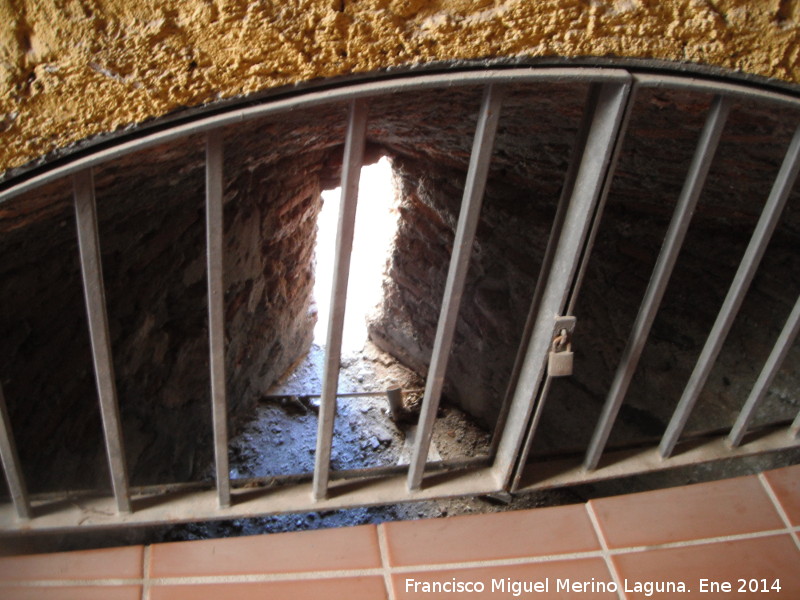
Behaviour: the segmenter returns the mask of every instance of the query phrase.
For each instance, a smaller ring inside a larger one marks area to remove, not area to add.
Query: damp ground
[[[424,382],[414,373],[368,342],[362,351],[343,356],[338,389],[340,394],[361,393],[375,396],[342,396],[338,398],[331,458],[331,471],[362,469],[409,464]],[[231,478],[265,478],[287,475],[309,474],[313,472],[316,449],[320,391],[322,387],[324,349],[314,344],[303,361],[286,381],[274,387],[257,406],[254,417],[230,443]],[[491,435],[458,409],[443,402],[435,423],[429,461],[469,459],[488,454]],[[386,393],[391,388],[401,389],[405,409],[399,422],[393,419]]]

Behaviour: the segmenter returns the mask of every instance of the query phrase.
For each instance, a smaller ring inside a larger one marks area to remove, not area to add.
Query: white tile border
[[[151,545],[145,545],[143,553],[143,567],[142,596],[142,600],[150,600],[150,571],[151,549]]]
[[[392,576],[392,571],[390,564],[388,550],[388,544],[386,538],[385,528],[382,523],[377,526],[377,532],[382,566],[383,570],[385,586],[387,591],[387,596],[389,600],[395,600],[395,596]]]
[[[625,600],[626,596],[623,590],[622,581],[611,558],[611,554],[608,547],[607,542],[600,526],[599,521],[595,512],[593,503],[587,501],[584,505],[589,518],[594,528],[595,533],[602,549],[602,555],[608,569],[617,586],[618,595],[621,599]]]

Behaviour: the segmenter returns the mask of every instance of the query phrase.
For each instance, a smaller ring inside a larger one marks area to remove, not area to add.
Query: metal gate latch
[[[548,375],[551,377],[561,377],[573,375],[573,356],[571,340],[571,334],[575,322],[573,317],[570,323],[571,327],[563,327],[557,328],[551,346],[548,358]]]

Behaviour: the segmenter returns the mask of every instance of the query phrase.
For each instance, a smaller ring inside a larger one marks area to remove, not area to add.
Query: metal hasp
[[[0,457],[11,496],[17,515],[21,519],[26,520],[31,518],[31,511],[25,482],[18,456],[5,400],[2,384],[0,384]]]
[[[510,376],[505,389],[502,408],[493,432],[490,455],[494,456],[505,425],[512,396],[516,387],[527,347],[538,310],[547,274],[549,273],[556,244],[562,228],[567,206],[571,197],[577,172],[591,125],[593,110],[600,84],[592,84],[589,89],[582,118],[571,154],[569,164],[560,193],[555,215],[549,232],[548,241],[540,267],[532,298]]]
[[[717,148],[730,108],[731,101],[725,97],[717,96],[710,110],[698,143],[681,193],[631,333],[621,358],[584,461],[584,467],[589,470],[596,469],[632,379],[662,300]]]
[[[659,446],[660,455],[665,458],[671,455],[688,420],[691,412],[708,377],[741,305],[770,239],[800,169],[800,127],[797,127],[769,196],[729,290],[691,376]]]
[[[732,448],[740,445],[756,409],[766,394],[774,378],[777,374],[793,343],[800,329],[800,296],[796,302],[756,382],[743,407],[728,437],[728,442]]]
[[[333,282],[330,305],[330,315],[327,336],[322,395],[320,405],[313,485],[313,497],[318,500],[326,498],[330,472],[330,458],[336,411],[338,382],[347,291],[354,232],[360,174],[363,161],[368,111],[368,103],[364,100],[356,99],[351,101],[347,127],[342,171],[341,200],[336,242]]]
[[[548,377],[560,377],[571,376],[573,372],[573,367],[572,336],[576,320],[574,316],[565,317],[560,315],[556,320],[551,348],[548,357],[548,368],[547,373]]]
[[[208,305],[210,362],[210,372],[216,483],[219,507],[230,507],[231,499],[229,467],[225,359],[224,311],[223,238],[224,234],[223,189],[223,166],[224,152],[222,135],[220,129],[207,133],[206,144],[206,227],[207,249]]]
[[[548,237],[548,241],[540,267],[522,334],[517,350],[511,374],[506,386],[502,408],[493,433],[490,454],[495,455],[507,419],[511,401],[516,388],[535,320],[538,313],[542,295],[563,225],[568,205],[572,195],[578,170],[580,166],[589,133],[591,129],[594,113],[601,87],[600,83],[592,83],[589,88],[584,106],[583,114],[570,156],[569,166],[565,175],[555,213]]]
[[[595,82],[590,85],[585,101],[582,119],[571,152],[569,166],[565,175],[554,218],[552,223],[544,256],[540,266],[522,337],[518,348],[512,373],[507,386],[504,398],[504,409],[493,436],[492,455],[495,455],[505,423],[512,398],[515,391],[541,301],[542,296],[552,264],[554,254],[558,244],[569,204],[573,194],[576,178],[583,159],[589,134],[591,132],[602,84]],[[533,443],[533,433],[537,428],[542,411],[536,410],[533,415],[525,442],[522,448],[522,464],[526,461]],[[630,93],[626,111],[628,115],[623,117],[622,129],[629,115],[635,94],[635,86]],[[551,380],[548,376],[544,382],[539,396],[548,397]],[[516,490],[519,480],[516,476],[511,485],[512,493]],[[604,185],[599,206],[608,187]],[[612,156],[611,164],[613,164],[620,145]],[[588,261],[583,262],[580,272]]]
[[[131,512],[127,470],[119,412],[109,337],[97,223],[93,176],[90,168],[73,175],[74,199],[80,257],[94,365],[107,453],[117,510],[121,513]]]
[[[408,490],[416,490],[420,488],[431,440],[433,427],[441,396],[449,356],[478,223],[502,105],[502,89],[490,84],[485,88],[473,143],[454,242],[453,252],[451,257],[423,400],[416,442],[410,464],[408,476]]]
[[[392,418],[396,423],[401,421],[403,414],[403,393],[401,387],[392,387],[386,391],[387,400],[389,405],[390,411]]]
[[[556,315],[563,314],[587,240],[599,200],[612,175],[615,149],[621,142],[622,126],[628,105],[632,85],[629,77],[621,77],[619,81],[603,83],[592,107],[591,125],[577,172],[572,193],[547,277],[514,394],[510,406],[505,428],[497,449],[493,470],[500,487],[507,488],[519,459],[522,464],[527,459],[519,453],[526,435],[531,439],[534,427],[531,422],[535,401],[541,400],[535,410],[540,413],[544,398],[539,392],[544,379],[546,359],[553,337],[553,320]]]
[[[634,84],[628,94],[615,139],[610,141],[613,146],[605,175],[600,186],[599,197],[595,203],[594,212],[588,234],[585,239],[581,253],[580,265],[569,289],[566,314],[573,314],[590,259],[593,246],[597,237],[611,183],[622,146],[622,142],[632,114],[637,88]],[[548,375],[544,379],[534,401],[535,405],[525,437],[523,446],[514,471],[510,491],[515,492],[519,487],[524,468],[534,444],[535,436],[540,423],[553,379],[548,368]],[[588,136],[594,122],[594,117],[598,107],[602,86],[594,83],[587,98],[580,136],[574,150],[573,160],[583,160]],[[558,235],[548,241],[548,249],[557,247],[560,240],[560,229]],[[559,202],[559,212],[563,211],[561,204],[566,202],[562,196]],[[568,177],[575,174],[571,165]],[[568,180],[564,187],[570,187]]]

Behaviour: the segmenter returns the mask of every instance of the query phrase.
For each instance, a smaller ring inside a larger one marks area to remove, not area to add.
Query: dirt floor
[[[343,356],[339,385],[339,393],[376,392],[374,397],[344,397],[339,399],[335,424],[331,466],[334,471],[408,464],[411,450],[410,440],[414,434],[424,381],[367,341],[363,352]],[[271,390],[258,407],[254,417],[240,434],[231,440],[231,477],[269,477],[313,472],[320,395],[325,350],[314,344],[308,354],[289,379]],[[491,436],[461,411],[443,404],[434,427],[434,436],[429,460],[455,460],[488,454]],[[403,422],[397,423],[392,419],[385,391],[394,387],[402,388],[407,414]]]
[[[342,356],[339,393],[376,392],[374,397],[345,397],[338,401],[331,464],[333,471],[408,464],[424,382],[421,378],[367,341],[362,351]],[[235,478],[268,477],[313,472],[319,404],[318,394],[321,389],[324,365],[324,349],[314,344],[306,357],[288,379],[274,387],[257,408],[255,416],[230,443],[231,476]],[[158,541],[197,539],[377,523],[386,521],[438,517],[553,505],[579,501],[579,497],[567,489],[516,497],[505,502],[489,497],[455,498],[338,510],[272,516],[250,519],[181,525],[155,532]],[[458,409],[443,402],[435,423],[429,461],[447,461],[478,457],[489,453],[491,435]],[[398,424],[392,420],[385,391],[392,387],[402,387],[409,416]]]

